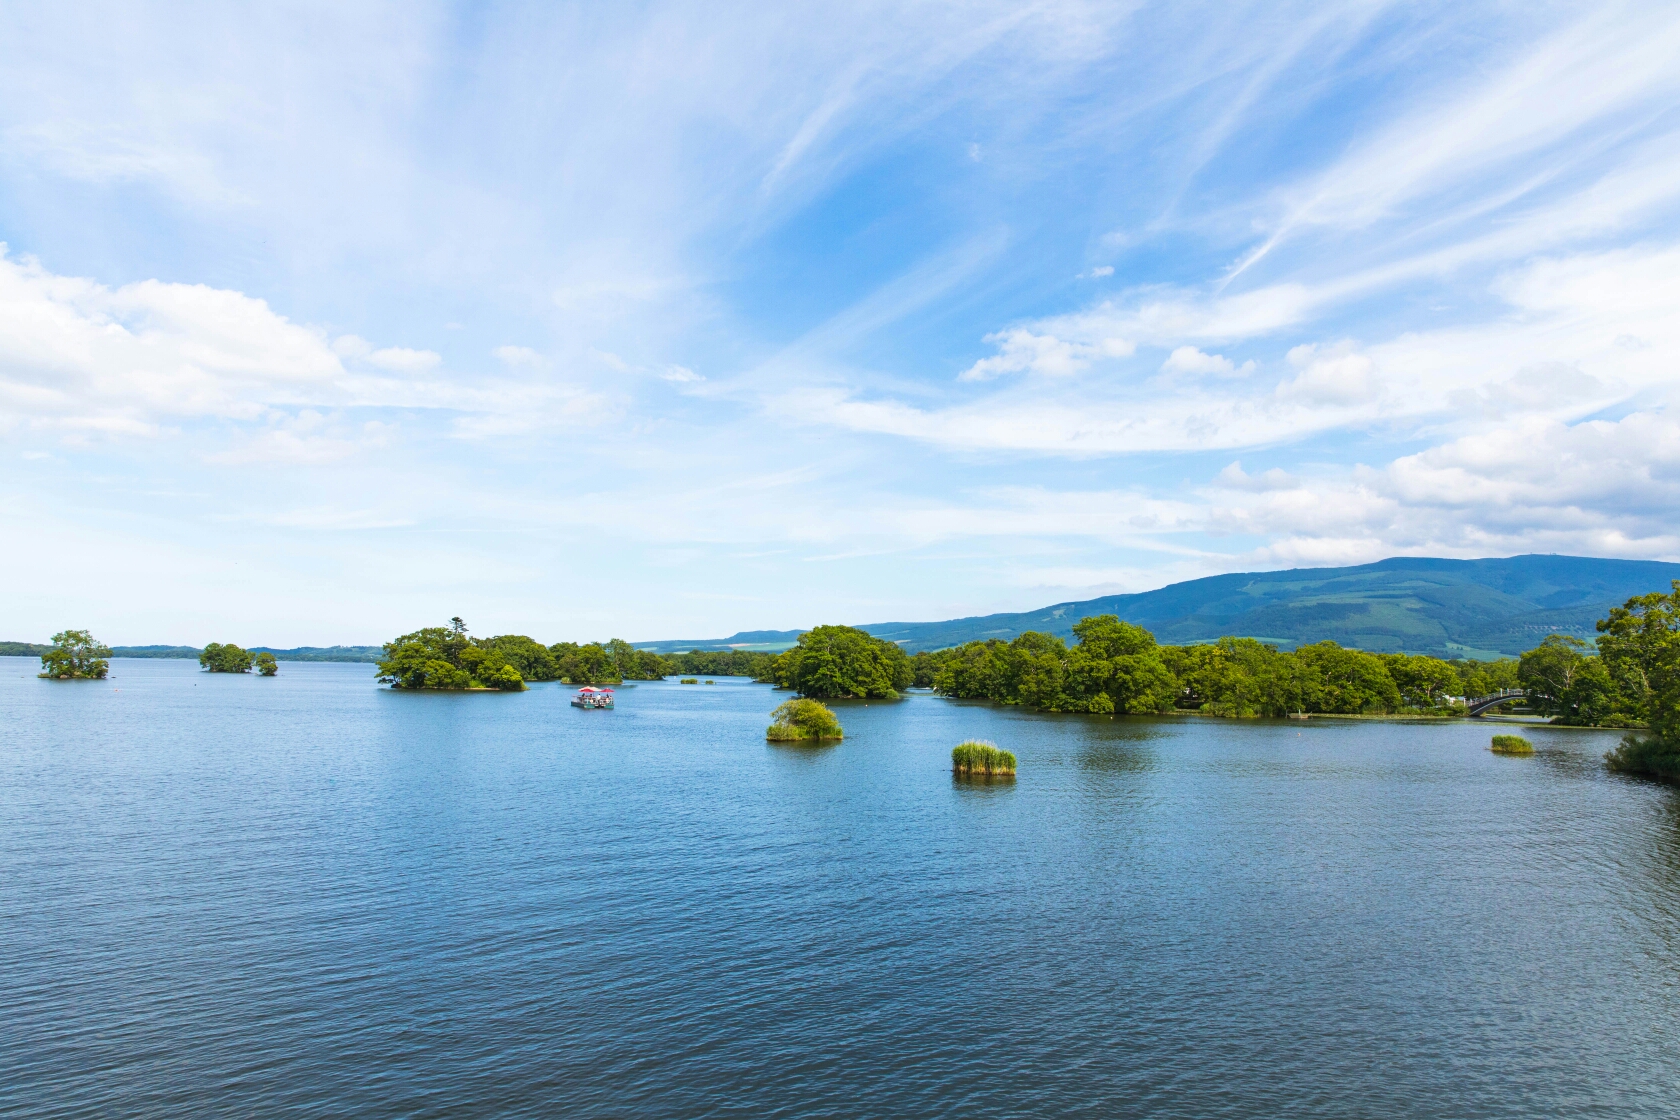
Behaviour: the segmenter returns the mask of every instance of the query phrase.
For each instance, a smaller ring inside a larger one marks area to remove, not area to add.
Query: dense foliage
[[[982,740],[968,740],[955,747],[952,752],[953,772],[966,776],[1012,776],[1016,773],[1017,761],[1013,753],[999,748],[995,744]]]
[[[108,673],[109,650],[84,630],[67,630],[53,635],[52,647],[40,655],[42,668],[41,677],[60,679],[105,679]]]
[[[1159,647],[1150,632],[1109,615],[1083,619],[1072,627],[1079,642],[1071,649],[1054,636],[1029,632],[1009,642],[993,639],[915,656],[915,679],[947,695],[991,700],[1051,711],[1138,713],[1193,710],[1229,717],[1281,716],[1295,712],[1354,714],[1452,711],[1451,697],[1484,694],[1515,680],[1513,662],[1489,665],[1402,654],[1376,655],[1323,642],[1286,653],[1251,638],[1225,638],[1208,645]]]
[[[1600,657],[1620,699],[1629,705],[1638,700],[1637,712],[1649,726],[1649,734],[1629,737],[1606,757],[1611,769],[1680,782],[1680,581],[1675,581],[1670,594],[1654,593],[1629,599],[1623,607],[1614,609],[1598,624]]]
[[[828,740],[843,739],[843,730],[834,713],[818,701],[802,698],[789,700],[778,706],[772,713],[772,722],[766,732],[766,738],[777,742]]]
[[[503,635],[479,641],[480,646],[497,652],[528,681],[560,681],[576,685],[618,684],[625,680],[657,680],[672,671],[659,655],[637,649],[621,639],[614,639],[605,644],[561,642],[547,647],[525,635]]]
[[[255,667],[260,675],[267,677],[276,676],[278,669],[277,660],[272,652],[263,651],[257,654],[254,661]]]
[[[667,673],[700,676],[746,676],[761,680],[773,681],[777,654],[739,650],[724,650],[704,651],[696,649],[685,653],[665,655],[663,659]]]
[[[521,674],[497,650],[470,638],[461,619],[456,616],[448,627],[431,627],[401,636],[384,646],[384,657],[378,664],[379,679],[397,689],[489,689],[516,691],[526,688]]]
[[[226,644],[211,642],[201,652],[198,659],[201,666],[210,672],[219,673],[246,673],[250,671],[253,663],[253,654],[247,650],[231,643]]]
[[[773,672],[776,684],[796,690],[803,698],[891,698],[911,685],[915,675],[909,657],[897,646],[849,626],[818,626],[798,636],[798,644],[776,658]]]

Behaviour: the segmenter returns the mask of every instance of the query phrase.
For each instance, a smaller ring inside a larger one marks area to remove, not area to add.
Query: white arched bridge
[[[1513,689],[1508,688],[1480,697],[1466,698],[1466,714],[1471,717],[1481,716],[1499,705],[1526,697],[1527,691],[1519,688]]]

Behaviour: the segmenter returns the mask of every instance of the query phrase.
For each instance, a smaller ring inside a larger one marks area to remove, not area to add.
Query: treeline
[[[1484,662],[1405,654],[1373,654],[1325,641],[1286,652],[1253,639],[1228,637],[1207,645],[1159,646],[1149,631],[1107,615],[1082,619],[1073,629],[1078,642],[1071,648],[1054,636],[1030,632],[1008,642],[994,639],[914,656],[915,683],[954,697],[986,699],[1049,711],[1140,713],[1192,710],[1227,717],[1281,716],[1293,713],[1348,714],[1443,713],[1455,710],[1459,698],[1485,696],[1503,689],[1523,689],[1526,709],[1565,724],[1616,727],[1645,726],[1652,718],[1657,640],[1652,638],[1651,601],[1671,598],[1659,595],[1633,600],[1602,622],[1596,650],[1580,640],[1554,634],[1520,658]]]
[[[1630,736],[1608,759],[1613,769],[1680,780],[1680,580],[1670,592],[1633,597],[1598,622],[1595,645],[1555,633],[1519,658],[1481,663],[1404,654],[1371,654],[1325,641],[1286,652],[1253,639],[1228,637],[1206,646],[1159,646],[1150,632],[1109,615],[1084,618],[1072,628],[1078,642],[1071,648],[1054,636],[1029,632],[1011,641],[980,641],[911,658],[915,683],[954,697],[979,698],[1051,711],[1142,714],[1189,710],[1230,717],[1281,716],[1293,713],[1349,714],[1450,713],[1462,710],[1460,700],[1518,688],[1527,709],[1567,725],[1648,728],[1650,735]]]
[[[917,654],[913,661],[917,683],[954,697],[985,699],[1048,711],[1137,714],[1192,710],[1225,717],[1279,717],[1294,713],[1340,714],[1445,713],[1454,709],[1453,697],[1476,696],[1519,685],[1516,660],[1492,662],[1449,661],[1421,655],[1366,653],[1326,641],[1287,652],[1253,639],[1228,637],[1208,645],[1160,646],[1148,630],[1105,614],[1083,619],[1072,628],[1078,642],[1071,648],[1055,636],[1030,631],[1011,641],[976,641],[952,649]]]
[[[630,680],[657,680],[669,675],[718,676],[748,676],[765,680],[776,655],[745,651],[695,651],[662,656],[617,639],[604,643],[559,642],[547,647],[525,635],[502,635],[480,640],[479,645],[496,651],[528,681],[558,681],[578,685],[608,685]]]
[[[558,681],[575,685],[610,685],[637,680],[657,680],[673,674],[761,676],[774,659],[771,655],[738,651],[701,652],[664,656],[638,649],[620,638],[603,643],[558,642],[547,646],[526,635],[508,634],[482,638],[471,638],[458,616],[446,627],[426,628],[387,642],[379,665],[380,679],[404,688],[512,688],[511,672],[523,682]]]

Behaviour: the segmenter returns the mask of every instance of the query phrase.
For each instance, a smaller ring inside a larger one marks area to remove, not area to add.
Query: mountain
[[[1526,555],[1507,558],[1468,560],[1401,557],[1361,566],[1228,574],[1178,583],[1154,591],[1057,604],[1034,611],[988,615],[938,622],[868,624],[860,629],[898,643],[909,652],[942,648],[981,638],[1011,638],[1031,629],[1071,639],[1071,626],[1083,616],[1110,613],[1151,630],[1163,644],[1207,642],[1226,635],[1255,637],[1285,649],[1326,639],[1368,651],[1425,653],[1446,657],[1490,658],[1520,654],[1554,631],[1591,640],[1596,620],[1633,595],[1667,590],[1680,575],[1680,564],[1548,555]],[[795,642],[799,631],[754,631],[706,642],[655,642],[640,646],[662,652],[702,648],[783,649]]]

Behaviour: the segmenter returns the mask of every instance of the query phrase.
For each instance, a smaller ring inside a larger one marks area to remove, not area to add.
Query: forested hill
[[[943,648],[978,639],[1010,638],[1030,629],[1070,638],[1072,624],[1085,616],[1110,613],[1150,629],[1163,644],[1187,644],[1229,635],[1255,637],[1285,649],[1326,639],[1368,651],[1425,653],[1449,657],[1487,657],[1519,654],[1554,632],[1592,639],[1596,620],[1632,595],[1667,590],[1680,575],[1680,564],[1548,555],[1528,555],[1499,559],[1394,558],[1361,566],[1231,574],[1178,583],[1154,591],[1057,604],[1030,612],[981,616],[940,622],[868,624],[861,629],[901,644],[908,652]],[[799,632],[757,631],[710,642],[647,643],[639,648],[786,648]]]

